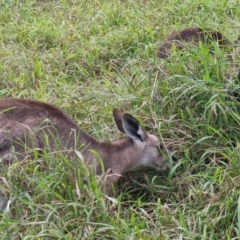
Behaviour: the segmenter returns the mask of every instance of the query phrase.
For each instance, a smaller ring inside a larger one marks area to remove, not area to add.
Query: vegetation
[[[236,78],[240,60],[239,49],[220,49],[213,42],[214,54],[209,54],[209,48],[200,43],[196,48],[186,48],[182,53],[175,51],[168,60],[154,58],[159,44],[170,32],[192,26],[205,27],[220,31],[232,41],[238,39],[240,24],[240,6],[238,1],[184,1],[174,0],[162,1],[152,0],[148,1],[72,0],[49,1],[39,0],[2,0],[0,15],[0,97],[23,97],[41,100],[61,107],[84,129],[100,139],[111,140],[122,137],[114,125],[111,112],[114,107],[120,108],[139,117],[147,129],[159,136],[177,159],[167,174],[161,174],[153,170],[142,169],[125,175],[118,185],[114,196],[108,197],[99,191],[97,183],[99,179],[90,173],[85,165],[78,170],[60,153],[54,157],[50,153],[44,152],[45,166],[39,158],[15,164],[8,169],[4,168],[3,175],[9,184],[9,195],[12,201],[11,213],[0,216],[0,239],[119,239],[153,240],[162,239],[240,239],[240,126],[239,103],[230,96],[232,91],[239,91],[239,83]]]

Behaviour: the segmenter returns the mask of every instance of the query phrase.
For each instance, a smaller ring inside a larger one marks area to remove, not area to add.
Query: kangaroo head
[[[159,171],[163,171],[167,169],[169,164],[165,157],[164,151],[160,144],[159,139],[155,136],[146,132],[141,126],[138,122],[139,121],[129,114],[122,112],[116,109],[113,110],[113,115],[117,126],[120,131],[125,134],[130,138],[131,138],[134,146],[132,150],[129,154],[130,161],[137,161],[133,163],[134,168],[140,166],[144,166],[153,168]]]

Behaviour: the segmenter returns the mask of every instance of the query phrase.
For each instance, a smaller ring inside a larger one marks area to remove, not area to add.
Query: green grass
[[[98,178],[91,174],[85,165],[77,169],[60,153],[54,157],[47,151],[44,156],[45,165],[37,158],[27,162],[14,164],[11,168],[3,170],[4,176],[10,184],[10,197],[13,201],[11,213],[0,218],[0,239],[134,239],[138,240],[199,239],[240,239],[240,143],[240,126],[239,103],[228,97],[227,92],[240,88],[236,76],[240,61],[239,47],[229,52],[214,45],[215,55],[208,54],[208,47],[200,44],[198,48],[186,48],[182,54],[175,51],[168,60],[155,59],[155,53],[159,44],[170,32],[192,26],[212,28],[221,32],[233,42],[239,37],[240,17],[240,4],[236,1],[171,1],[107,1],[64,1],[15,1],[5,0],[0,3],[0,97],[25,97],[46,101],[62,108],[82,127],[99,139],[112,140],[121,137],[113,123],[111,112],[114,107],[121,108],[141,119],[146,128],[158,135],[177,157],[178,162],[174,164],[168,174],[162,175],[152,170],[141,170],[129,173],[122,178],[113,197],[105,197],[98,189]]]

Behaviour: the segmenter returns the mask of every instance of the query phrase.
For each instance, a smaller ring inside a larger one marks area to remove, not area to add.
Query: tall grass
[[[49,151],[43,154],[44,161],[37,156],[31,160],[15,164],[8,169],[1,167],[2,175],[10,185],[7,192],[12,202],[10,214],[1,216],[0,223],[0,239],[7,239],[150,239],[238,239],[240,232],[239,222],[240,148],[240,128],[239,103],[228,93],[239,90],[239,83],[236,78],[239,67],[239,47],[233,49],[220,49],[214,44],[214,54],[209,54],[209,47],[201,44],[195,48],[187,48],[180,53],[175,51],[167,60],[155,59],[155,53],[159,43],[172,31],[191,26],[207,27],[220,31],[232,41],[238,38],[240,23],[240,7],[238,1],[172,1],[130,1],[79,1],[20,1],[1,1],[0,22],[0,97],[26,97],[46,101],[62,108],[83,128],[100,139],[111,140],[121,137],[113,123],[111,112],[113,107],[121,108],[139,117],[147,129],[159,136],[177,159],[168,173],[164,175],[151,170],[142,169],[128,174],[122,178],[116,189],[115,195],[110,197],[103,195],[98,188],[98,179],[86,166],[76,169],[71,161],[60,152],[54,158]],[[75,161],[80,161],[77,155]]]

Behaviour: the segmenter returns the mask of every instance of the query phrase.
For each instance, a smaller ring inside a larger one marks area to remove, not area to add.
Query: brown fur
[[[209,29],[204,29],[196,27],[191,27],[193,28],[187,28],[183,30],[177,32],[173,32],[165,38],[165,39],[161,44],[157,52],[156,56],[159,58],[166,58],[170,55],[173,44],[174,45],[179,49],[181,49],[184,47],[184,43],[191,43],[195,44],[201,41],[207,43],[213,41],[217,41],[220,46],[226,46],[231,43],[219,32]]]
[[[165,169],[167,165],[165,159],[160,153],[158,149],[159,141],[157,137],[146,132],[142,129],[137,120],[128,114],[125,114],[115,108],[113,112],[115,121],[120,131],[126,134],[127,138],[111,142],[106,142],[97,140],[78,127],[78,125],[65,113],[60,109],[49,104],[27,99],[15,99],[9,98],[0,100],[0,160],[6,164],[11,164],[15,160],[22,160],[28,156],[29,149],[35,149],[40,152],[45,148],[53,150],[67,150],[67,156],[74,159],[76,150],[80,150],[86,164],[95,166],[97,174],[101,175],[103,173],[96,156],[90,150],[95,150],[101,157],[104,165],[105,173],[108,169],[110,173],[105,182],[104,189],[108,194],[111,190],[111,187],[119,178],[123,174],[127,171],[134,169],[140,166],[146,166],[154,168],[157,170]],[[12,150],[13,146],[15,149],[15,156]],[[46,135],[48,139],[46,142]],[[75,150],[74,146],[77,146]]]

